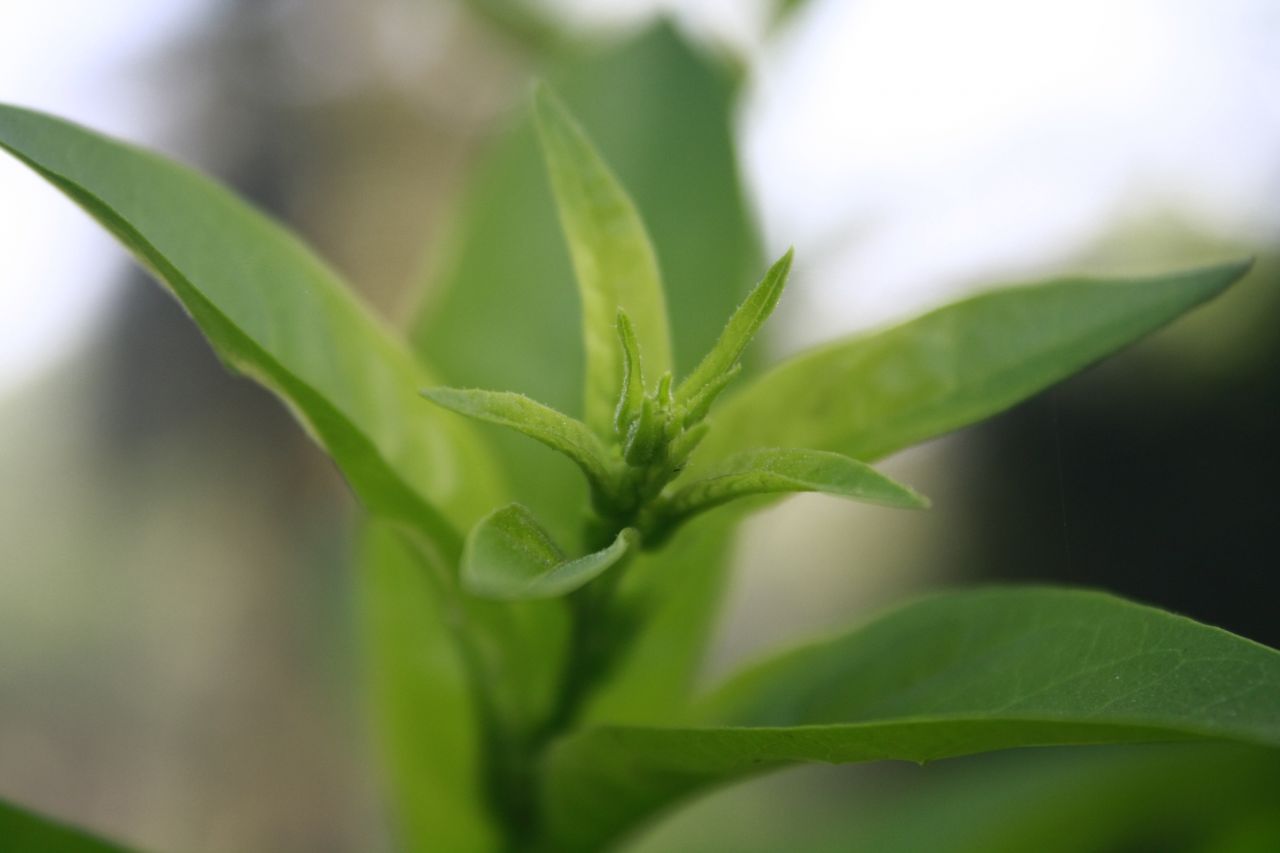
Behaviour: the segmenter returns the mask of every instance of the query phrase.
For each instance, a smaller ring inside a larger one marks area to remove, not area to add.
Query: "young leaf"
[[[676,398],[682,403],[689,403],[737,366],[745,349],[775,308],[783,290],[792,264],[793,250],[788,250],[768,271],[765,276],[733,314],[715,344],[695,370],[681,383]]]
[[[596,142],[645,217],[662,266],[678,375],[686,375],[710,347],[762,268],[758,240],[740,183],[732,129],[739,78],[664,21],[604,50],[576,51],[554,59],[546,73],[584,126],[597,130]],[[522,117],[477,160],[444,253],[440,254],[412,336],[415,346],[438,371],[441,385],[517,390],[569,414],[578,414],[583,382],[579,301],[531,120]],[[727,534],[708,535],[715,519],[682,530],[660,553],[642,554],[624,575],[617,595],[631,612],[644,614],[633,644],[593,697],[609,718],[660,720],[689,693],[720,598]],[[492,435],[513,495],[490,503],[488,509],[512,498],[532,507],[556,533],[578,528],[584,492],[578,472],[518,435]],[[503,343],[501,350],[473,345],[478,336]],[[744,358],[744,377],[757,365],[753,349]]]
[[[446,551],[457,553],[466,527],[501,496],[496,475],[469,428],[421,405],[415,390],[429,380],[406,349],[379,324],[341,281],[294,236],[208,179],[170,161],[55,118],[24,109],[0,105],[0,148],[6,149],[75,201],[120,240],[182,303],[228,366],[254,378],[279,395],[335,460],[361,499],[373,512],[415,525]]]
[[[640,413],[645,395],[643,364],[633,327],[625,310],[619,308],[616,321],[618,338],[622,360],[622,382],[614,418],[614,429],[617,434],[625,436],[631,423]]]
[[[638,544],[635,531],[625,528],[606,548],[576,559],[568,559],[527,509],[518,504],[511,504],[494,512],[480,521],[467,538],[462,561],[462,580],[466,589],[477,596],[501,600],[522,600],[559,597],[578,589],[621,561]]]
[[[1205,739],[1280,747],[1280,653],[1217,629],[1102,593],[1023,587],[944,594],[900,608],[847,635],[792,652],[744,672],[694,709],[689,727],[603,725],[586,728],[560,741],[549,757],[544,813],[556,850],[588,849],[623,833],[654,812],[697,790],[796,761],[848,762],[891,759],[923,761],[1019,746]]]
[[[581,468],[591,482],[606,491],[611,480],[607,451],[595,434],[579,421],[517,393],[440,387],[425,389],[421,393],[433,402],[456,413],[516,430],[567,456]]]
[[[582,304],[586,370],[585,421],[601,437],[611,434],[621,364],[616,342],[615,319],[618,308],[624,309],[634,324],[637,339],[652,374],[659,375],[672,367],[664,294],[654,252],[636,207],[580,128],[554,96],[541,86],[535,93],[535,115],[550,178],[577,277]]]
[[[900,508],[922,508],[928,505],[927,499],[864,464],[836,453],[799,449],[782,448],[754,450],[736,455],[705,479],[691,483],[673,494],[659,512],[661,518],[674,523],[741,497],[770,493],[817,492]]]
[[[28,851],[32,853],[127,853],[126,848],[94,837],[14,805],[0,801],[0,838],[3,842],[3,849],[17,853]]]
[[[761,446],[800,446],[833,451],[870,462],[899,449],[983,419],[1009,407],[1154,330],[1222,291],[1248,271],[1249,263],[1236,263],[1140,279],[1118,280],[1068,279],[989,292],[942,308],[899,326],[838,342],[784,362],[723,404],[717,418],[734,429],[712,430],[699,459],[720,460],[738,450]]]

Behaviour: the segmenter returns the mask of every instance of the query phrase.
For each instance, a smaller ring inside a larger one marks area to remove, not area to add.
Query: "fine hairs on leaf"
[[[676,397],[688,405],[714,387],[711,397],[723,388],[722,380],[736,369],[745,349],[774,310],[782,294],[792,265],[794,249],[789,250],[770,268],[763,279],[734,313],[713,347],[690,375],[682,381]]]
[[[723,591],[732,524],[764,500],[794,492],[818,492],[891,508],[922,508],[927,500],[866,464],[899,449],[988,418],[1156,330],[1231,286],[1250,265],[1227,264],[1138,279],[1063,279],[988,291],[895,326],[835,341],[754,374],[742,356],[782,297],[794,253],[784,253],[733,311],[741,281],[696,281],[693,288],[733,288],[695,353],[730,314],[717,340],[688,376],[678,376],[655,248],[632,198],[564,104],[540,86],[524,130],[537,137],[577,283],[584,362],[582,420],[513,391],[454,388],[473,381],[420,363],[297,238],[211,181],[152,154],[34,111],[0,105],[0,145],[82,207],[175,294],[228,366],[260,382],[285,402],[341,469],[366,510],[358,575],[374,701],[399,849],[482,852],[613,850],[657,815],[714,786],[799,762],[923,761],[1030,746],[1201,741],[1236,747],[1210,756],[1216,779],[1276,779],[1280,752],[1280,653],[1233,634],[1102,592],[1036,587],[950,591],[926,597],[826,639],[765,657],[701,696],[692,686]],[[502,457],[490,433],[447,412],[514,430],[569,458],[589,481],[589,497],[562,487],[552,497],[577,511],[580,536],[567,536],[565,507],[524,500],[505,468],[535,445]],[[713,106],[727,127],[729,94],[669,33],[645,44],[651,55],[678,62],[683,95],[652,105],[684,139],[696,141]],[[14,806],[0,804],[0,846],[22,850],[124,851]],[[1220,841],[1233,805],[1195,798]],[[1021,827],[1016,849],[1052,849],[1060,841]],[[529,304],[552,309],[547,282],[530,281]],[[1131,777],[1155,785],[1149,766]]]

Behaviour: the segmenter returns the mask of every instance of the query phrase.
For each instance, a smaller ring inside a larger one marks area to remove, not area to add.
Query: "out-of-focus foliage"
[[[923,761],[1016,746],[1210,738],[1280,748],[1280,653],[1197,623],[1098,593],[1030,588],[947,594],[904,607],[844,637],[798,650],[745,671],[676,722],[685,727],[598,726],[569,735],[553,752],[546,806],[561,849],[593,849],[672,801],[725,780],[759,773],[789,761],[851,762],[890,758]]]
[[[20,808],[0,801],[0,839],[8,850],[47,853],[126,853],[125,848],[103,841],[36,815]]]

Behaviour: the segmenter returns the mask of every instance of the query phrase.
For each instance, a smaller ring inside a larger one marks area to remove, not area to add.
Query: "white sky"
[[[1276,243],[1280,228],[1280,5],[1272,0],[1076,0],[1067,3],[1015,0],[814,0],[802,16],[762,54],[740,118],[744,157],[770,246],[796,245],[800,307],[788,319],[807,336],[824,337],[908,315],[980,284],[1068,269],[1073,258],[1128,221],[1176,213],[1198,227],[1248,244]]]
[[[812,0],[784,33],[765,43],[766,0],[549,0],[570,20],[605,26],[674,11],[686,29],[749,56],[754,71],[739,115],[744,167],[771,249],[797,246],[797,281],[789,301],[791,327],[818,338],[902,316],[985,282],[1069,267],[1071,258],[1115,229],[1119,220],[1175,210],[1201,226],[1249,242],[1274,242],[1280,234],[1280,3],[1270,0],[965,0]],[[165,117],[144,90],[143,60],[192,21],[209,0],[45,0],[38,4],[6,2],[0,29],[0,100],[38,107],[146,144],[159,142]],[[75,348],[108,304],[122,254],[85,216],[14,161],[0,155],[0,396]]]
[[[130,71],[188,22],[204,0],[42,0],[38,3],[3,2],[0,14],[0,102],[23,105],[59,114],[110,133],[151,144],[161,132],[161,116]],[[53,360],[69,353],[101,317],[118,277],[118,262],[124,257],[113,241],[68,201],[6,154],[0,154],[0,396]]]

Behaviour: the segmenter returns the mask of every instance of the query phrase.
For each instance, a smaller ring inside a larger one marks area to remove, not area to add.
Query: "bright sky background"
[[[745,170],[771,249],[797,245],[797,284],[789,301],[791,326],[820,337],[897,318],[984,282],[1059,269],[1126,220],[1171,210],[1206,229],[1255,243],[1274,243],[1280,232],[1280,5],[1271,0],[1074,0],[1065,3],[1012,0],[812,0],[781,34],[765,42],[765,0],[551,0],[571,20],[606,25],[674,12],[688,31],[739,50],[754,67],[739,118]],[[148,96],[146,59],[195,20],[209,0],[45,0],[37,4],[8,3],[0,30],[0,100],[35,106],[146,144],[163,141],[165,112]],[[0,157],[0,396],[59,358],[71,357],[110,301],[120,250],[68,202],[8,158]]]
[[[1172,215],[1245,246],[1275,244],[1280,236],[1280,7],[1274,0],[1091,0],[1028,2],[1024,0],[813,0],[798,20],[762,53],[740,118],[744,159],[770,246],[796,245],[800,308],[789,315],[794,326],[821,337],[902,317],[982,284],[1069,270],[1073,259],[1127,222]]]
[[[201,0],[43,0],[37,3],[6,3],[0,20],[0,101],[42,109],[135,141],[154,144],[163,133],[162,114],[145,90],[142,65],[153,52],[179,32],[205,4]],[[7,155],[0,155],[0,396],[15,387],[50,362],[69,353],[101,317],[118,279],[118,265],[124,256],[109,237],[74,206]]]

